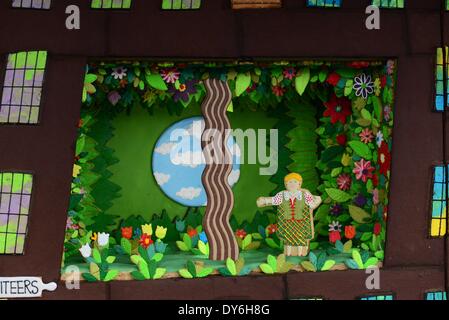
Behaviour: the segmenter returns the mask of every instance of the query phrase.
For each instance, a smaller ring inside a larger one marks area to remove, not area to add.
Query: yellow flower
[[[81,167],[80,166],[75,164],[73,167],[73,172],[72,176],[75,178],[79,176],[77,175],[79,175],[81,171]]]
[[[98,237],[98,234],[97,233],[93,233],[91,237],[91,240],[96,241],[97,241]]]
[[[163,239],[165,238],[167,232],[167,228],[161,227],[162,226],[157,226],[155,233],[157,238],[162,240]]]
[[[342,165],[347,166],[349,166],[351,160],[351,156],[350,155],[345,153],[346,154],[343,154],[341,161]]]
[[[150,224],[146,224],[141,226],[143,234],[146,234],[150,236],[154,233],[153,232],[152,225]]]

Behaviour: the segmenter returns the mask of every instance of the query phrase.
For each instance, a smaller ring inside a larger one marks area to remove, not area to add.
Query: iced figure
[[[308,190],[301,188],[303,179],[299,173],[290,173],[284,177],[285,190],[278,193],[273,197],[259,197],[257,200],[257,207],[264,207],[273,205],[278,207],[277,221],[278,225],[277,231],[279,238],[284,242],[284,252],[286,256],[308,256],[310,240],[314,238],[314,232],[313,212],[322,202],[321,197],[312,195]]]

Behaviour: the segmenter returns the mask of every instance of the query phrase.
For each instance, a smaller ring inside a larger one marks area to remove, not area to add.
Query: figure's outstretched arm
[[[257,206],[260,208],[269,206],[273,205],[272,198],[270,197],[259,197],[257,200]]]

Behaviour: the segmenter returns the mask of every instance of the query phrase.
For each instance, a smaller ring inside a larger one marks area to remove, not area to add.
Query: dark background
[[[433,112],[435,56],[436,48],[449,43],[449,32],[442,34],[449,26],[449,13],[442,12],[441,0],[407,0],[405,9],[381,10],[381,30],[365,29],[365,8],[371,0],[343,0],[343,7],[339,9],[305,8],[305,0],[284,0],[282,9],[232,11],[230,0],[204,0],[200,11],[160,11],[161,1],[134,0],[131,11],[90,10],[90,0],[52,0],[52,10],[11,9],[9,1],[0,1],[0,73],[2,79],[7,53],[25,50],[47,50],[49,54],[39,124],[34,126],[0,126],[0,169],[6,171],[28,171],[34,173],[34,186],[31,217],[24,256],[0,256],[0,276],[43,276],[45,282],[59,280],[77,126],[81,104],[81,95],[86,64],[89,59],[135,57],[175,59],[256,58],[398,58],[398,78],[396,94],[392,173],[386,254],[379,293],[394,292],[396,299],[422,299],[426,290],[444,290],[444,239],[429,239],[432,166],[443,161],[443,114]],[[260,299],[282,299],[316,295],[331,299],[352,299],[365,294],[376,294],[365,289],[365,271],[336,271],[321,273],[292,273],[282,276],[254,276],[242,278],[213,277],[199,280],[180,279],[138,282],[133,281],[92,284],[81,283],[81,290],[67,290],[62,282],[55,293],[45,293],[44,298],[153,299],[176,298],[211,299],[247,298]],[[66,30],[65,25],[65,7],[73,3],[81,8],[81,30]]]

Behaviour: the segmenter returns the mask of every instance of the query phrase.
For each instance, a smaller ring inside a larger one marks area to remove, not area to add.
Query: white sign
[[[0,277],[0,299],[11,298],[27,298],[42,297],[42,292],[45,290],[50,291],[55,291],[58,285],[54,282],[44,284],[41,277]]]

